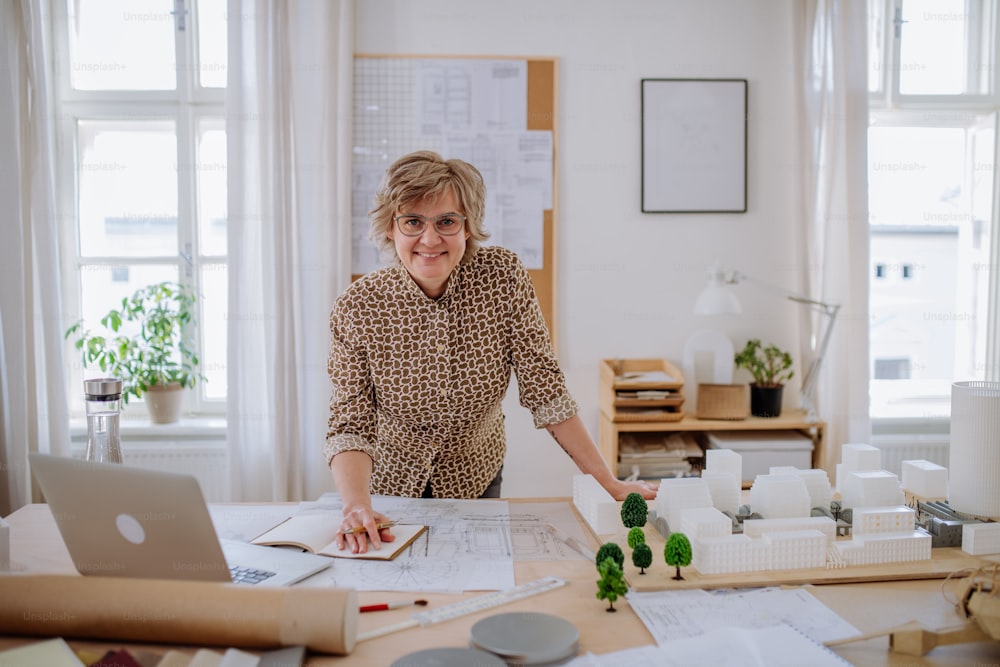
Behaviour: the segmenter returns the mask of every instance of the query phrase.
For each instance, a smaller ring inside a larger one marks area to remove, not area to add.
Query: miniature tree
[[[620,514],[625,527],[630,528],[642,526],[646,523],[648,514],[648,505],[645,499],[638,493],[633,492],[628,494],[622,505]]]
[[[595,561],[598,568],[599,569],[603,561],[607,558],[613,558],[619,568],[622,568],[624,563],[624,554],[622,550],[616,543],[609,542],[602,545],[597,552]]]
[[[642,528],[638,526],[635,526],[630,529],[627,536],[627,543],[630,548],[635,549],[638,544],[645,543],[645,534]]]
[[[664,550],[664,554],[665,560],[668,565],[676,567],[676,573],[673,579],[678,580],[684,580],[680,573],[680,568],[689,565],[692,559],[692,551],[690,542],[685,534],[677,532],[673,532],[667,540]]]
[[[645,575],[644,569],[652,564],[652,551],[648,544],[641,542],[635,546],[632,556],[632,564],[640,569],[640,574]]]
[[[598,588],[596,596],[599,599],[607,599],[610,605],[606,611],[613,612],[617,611],[613,606],[614,601],[627,592],[627,586],[625,582],[622,569],[613,557],[609,556],[600,563],[598,570],[601,576],[597,582]]]

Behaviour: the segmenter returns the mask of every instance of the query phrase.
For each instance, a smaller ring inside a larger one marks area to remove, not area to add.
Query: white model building
[[[733,516],[738,515],[741,498],[741,479],[729,472],[719,472],[712,470],[703,470],[701,478],[706,483],[714,507],[721,512],[726,512]]]
[[[705,470],[717,473],[728,473],[733,475],[737,481],[738,488],[742,486],[742,456],[734,450],[728,449],[707,449],[705,452]]]
[[[793,517],[808,517],[811,512],[810,496],[804,480],[797,475],[786,473],[778,474],[758,475],[755,480],[750,490],[750,506],[753,512],[758,514],[767,519],[773,519]]]
[[[900,505],[905,502],[904,494],[898,478],[895,474],[884,470],[866,470],[848,472],[841,488],[841,505],[844,509],[859,507],[878,507]]]
[[[762,519],[743,519],[743,534],[732,534],[733,517],[738,513],[742,473],[739,453],[717,448],[706,452],[706,469],[701,477],[661,479],[654,512],[666,521],[671,531],[684,533],[692,544],[692,567],[705,575],[917,561],[931,559],[931,535],[915,526],[916,512],[904,504],[903,486],[916,495],[935,498],[941,490],[943,468],[924,461],[903,461],[904,485],[896,475],[881,469],[881,451],[866,444],[844,444],[842,462],[837,466],[842,508],[852,510],[852,539],[836,540],[837,524],[829,517],[811,517],[812,507],[829,507],[832,491],[825,470],[804,470],[786,466],[770,468],[769,474],[757,476],[750,490],[750,509]],[[574,505],[598,536],[618,533],[622,528],[619,505],[590,474],[574,476]],[[1000,552],[1000,524],[968,524],[963,527],[963,550],[973,554]]]
[[[901,481],[904,492],[928,500],[942,500],[947,498],[948,480],[948,469],[942,466],[926,460],[904,460],[901,465]]]
[[[681,532],[678,527],[681,523],[680,511],[686,509],[714,507],[707,482],[701,478],[670,478],[661,480],[655,503],[656,514],[660,517],[664,517],[670,527],[671,532]]]
[[[843,484],[848,473],[857,471],[878,470],[882,469],[881,456],[881,450],[868,444],[856,443],[842,444],[841,453],[841,462],[836,465],[836,474],[835,483],[838,490],[843,491]]]
[[[671,531],[683,532],[692,544],[692,566],[701,574],[723,574],[767,570],[781,570],[824,567],[830,536],[835,534],[836,524],[827,517],[809,519],[808,495],[803,478],[793,474],[779,475],[759,475],[754,485],[758,490],[760,502],[773,508],[772,512],[778,514],[791,508],[797,513],[795,518],[762,519],[753,521],[752,535],[732,534],[732,520],[715,507],[709,489],[709,481],[703,478],[669,479],[662,480],[656,501],[657,514],[666,517]]]
[[[773,467],[769,469],[770,474],[792,474],[802,478],[808,491],[810,508],[829,508],[832,500],[832,488],[826,471],[821,469],[810,469],[806,470],[785,466]]]
[[[613,534],[622,524],[619,504],[596,480],[592,475],[579,474],[574,476],[573,485],[573,502],[580,514],[589,525],[596,535]]]
[[[758,538],[771,533],[813,530],[822,533],[830,545],[836,538],[836,523],[827,517],[802,517],[800,518],[770,519],[748,519],[743,522],[743,533],[751,538]]]
[[[832,566],[859,566],[925,560],[931,559],[931,536],[924,531],[916,530],[909,534],[866,536],[854,535],[851,540],[835,543],[831,558]]]
[[[733,450],[723,449],[706,449],[705,468],[702,473],[702,477],[708,485],[713,504],[716,509],[734,516],[738,513],[741,501],[742,487],[742,456]]]
[[[867,565],[894,562],[926,560],[931,558],[931,535],[915,528],[915,511],[911,508],[903,506],[857,507],[853,510],[851,540],[838,542],[833,545],[832,561],[840,565]]]
[[[1000,523],[996,522],[990,523],[967,523],[962,526],[962,551],[972,555],[1000,554]]]
[[[931,559],[931,535],[915,527],[915,512],[903,504],[903,492],[897,476],[880,469],[869,469],[881,463],[880,451],[868,445],[845,445],[845,460],[837,469],[843,474],[843,507],[852,509],[853,527],[851,540],[836,540],[836,523],[830,517],[811,517],[812,507],[829,507],[832,492],[826,472],[819,470],[802,470],[791,467],[773,467],[768,475],[758,475],[750,491],[750,509],[764,518],[743,520],[743,534],[731,534],[732,522],[721,510],[714,496],[729,492],[731,485],[722,481],[731,474],[717,468],[733,466],[735,453],[714,449],[703,478],[662,479],[656,502],[657,514],[666,518],[671,531],[685,532],[692,545],[692,567],[705,575],[901,562]]]
[[[732,534],[732,520],[714,507],[682,509],[677,513],[678,519],[678,532],[684,533],[690,540],[694,540],[712,537],[724,537]]]

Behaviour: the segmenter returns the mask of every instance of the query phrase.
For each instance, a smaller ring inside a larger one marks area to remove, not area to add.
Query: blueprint
[[[331,568],[311,578],[307,584],[355,588],[360,591],[407,591],[446,592],[503,590],[515,586],[514,560],[557,560],[580,559],[586,557],[565,541],[586,543],[586,537],[569,503],[512,503],[494,500],[425,499],[373,496],[373,508],[399,522],[427,525],[428,529],[392,561],[337,559]],[[323,511],[343,511],[340,496],[329,492],[314,502],[300,503],[298,512]]]
[[[627,596],[630,605],[659,644],[684,638],[695,637],[724,626],[754,629],[780,624],[787,624],[815,642],[822,643],[858,635],[860,632],[803,588],[792,589],[768,588],[733,591],[707,591],[699,589],[655,592],[630,592]]]

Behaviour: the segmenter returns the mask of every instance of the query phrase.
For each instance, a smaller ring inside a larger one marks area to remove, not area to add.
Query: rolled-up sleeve
[[[332,385],[330,412],[324,452],[328,466],[334,456],[345,451],[364,451],[375,461],[376,423],[374,389],[364,347],[357,338],[361,334],[351,321],[351,307],[341,299],[335,306],[330,317],[331,346],[328,364],[328,372]]]
[[[548,425],[560,423],[577,414],[579,406],[568,390],[563,373],[557,361],[548,330],[529,275],[523,265],[518,261],[515,266],[513,279],[511,339],[511,362],[517,378],[520,404],[531,412],[535,427],[542,428]]]

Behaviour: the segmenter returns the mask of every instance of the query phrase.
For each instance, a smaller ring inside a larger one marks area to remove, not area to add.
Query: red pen
[[[367,605],[363,605],[359,608],[361,613],[389,610],[413,605],[418,606],[424,606],[428,604],[426,600],[414,600],[410,601],[397,601]]]

